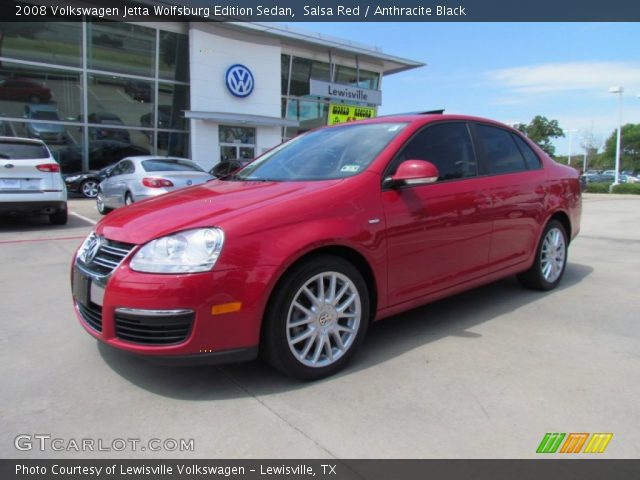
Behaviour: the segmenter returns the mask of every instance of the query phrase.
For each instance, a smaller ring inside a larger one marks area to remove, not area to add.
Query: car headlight
[[[130,268],[136,271],[148,273],[191,273],[208,271],[213,268],[221,252],[224,241],[224,232],[218,228],[202,228],[184,231],[156,239],[146,244],[135,254],[130,263]]]
[[[69,176],[65,177],[65,181],[71,182],[75,181],[80,178],[80,175],[75,175],[77,176]]]

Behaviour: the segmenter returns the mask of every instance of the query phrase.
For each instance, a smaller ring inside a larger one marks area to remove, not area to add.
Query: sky
[[[510,124],[521,122],[528,123],[536,114],[557,120],[564,131],[572,130],[572,155],[582,155],[581,138],[585,131],[592,131],[601,144],[618,126],[618,96],[608,92],[611,86],[623,86],[623,123],[640,123],[640,23],[347,23],[298,23],[291,26],[378,47],[385,53],[427,63],[426,67],[384,77],[382,87],[383,104],[378,114],[386,114],[443,108],[449,113],[463,113],[490,118]],[[569,151],[569,133],[565,138],[555,141],[557,155],[567,155]]]

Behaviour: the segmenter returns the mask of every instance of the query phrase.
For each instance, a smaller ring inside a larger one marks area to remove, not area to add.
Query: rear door
[[[489,271],[498,271],[518,264],[528,259],[536,246],[537,239],[545,213],[544,209],[546,188],[540,159],[519,135],[497,126],[478,123],[474,125],[477,147],[481,160],[481,169],[485,175],[485,191],[491,199],[492,235],[489,262]]]
[[[22,142],[18,140],[1,140],[0,145],[0,194],[19,194],[23,195],[31,193],[35,194],[45,191],[60,190],[60,186],[55,181],[60,174],[56,164],[50,156],[48,149],[42,143]]]

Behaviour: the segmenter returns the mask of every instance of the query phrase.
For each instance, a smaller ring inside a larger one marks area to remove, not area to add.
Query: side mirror
[[[215,177],[220,178],[225,177],[241,169],[243,165],[243,163],[235,159],[220,162],[211,169],[209,173]]]
[[[393,188],[404,186],[411,186],[429,184],[437,181],[439,175],[437,167],[430,162],[422,160],[408,160],[401,163],[394,175],[385,179],[385,186]]]

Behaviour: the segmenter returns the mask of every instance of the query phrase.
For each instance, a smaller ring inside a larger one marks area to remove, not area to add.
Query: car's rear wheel
[[[540,290],[550,290],[556,287],[561,280],[566,268],[568,241],[566,231],[562,223],[556,220],[551,220],[546,226],[541,237],[541,239],[536,251],[536,256],[532,267],[527,271],[518,275],[518,279],[527,287]]]
[[[105,215],[111,211],[112,211],[112,209],[105,206],[102,192],[98,192],[96,198],[96,207],[98,211],[101,215]]]
[[[130,192],[127,192],[125,196],[124,203],[126,205],[130,205],[134,203],[134,201],[133,197]]]
[[[294,267],[279,284],[270,302],[263,329],[262,348],[264,356],[275,368],[292,377],[307,380],[319,379],[333,374],[342,368],[351,358],[362,341],[368,326],[370,308],[368,288],[361,274],[352,264],[341,258],[328,255],[322,255],[308,260]]]
[[[62,210],[59,210],[54,213],[49,215],[49,219],[51,224],[54,225],[64,225],[67,223],[68,219],[68,213],[66,209]]]
[[[98,193],[98,181],[91,179],[89,179],[84,181],[81,185],[80,190],[84,197],[89,198],[95,198]]]

